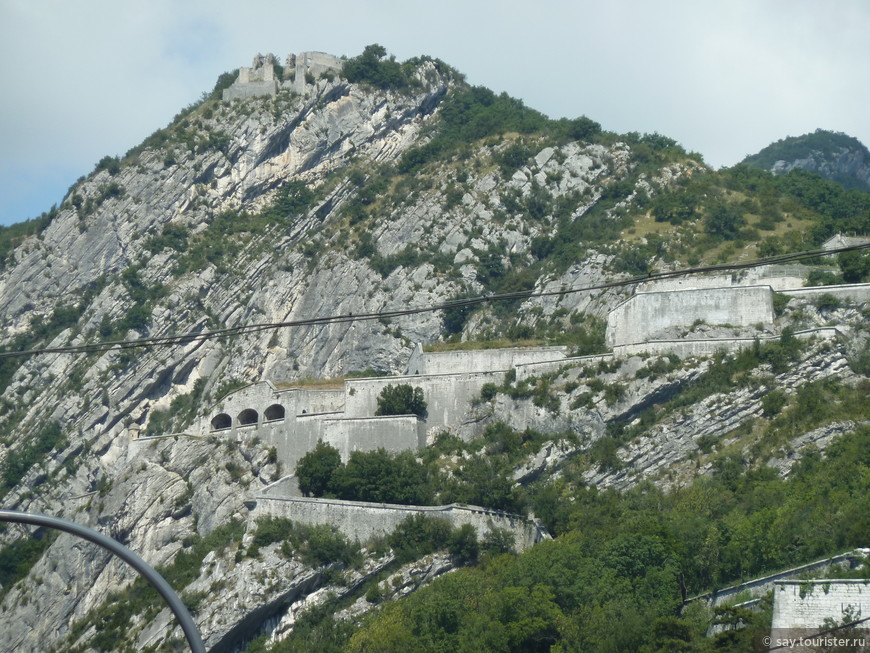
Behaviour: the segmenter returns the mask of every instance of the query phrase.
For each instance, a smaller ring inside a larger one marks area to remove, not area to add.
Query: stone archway
[[[226,430],[232,427],[232,420],[231,416],[225,413],[220,413],[214,417],[211,421],[211,427],[212,431]]]
[[[251,425],[252,424],[257,424],[259,416],[256,410],[248,408],[250,409],[245,409],[240,412],[237,417],[237,422],[239,426]]]
[[[266,421],[274,421],[284,419],[285,415],[285,409],[283,405],[277,404],[273,404],[266,408],[264,412],[264,417]]]

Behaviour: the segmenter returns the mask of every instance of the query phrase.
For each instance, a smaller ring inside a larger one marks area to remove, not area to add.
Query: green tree
[[[840,253],[837,258],[838,264],[842,273],[843,279],[846,283],[859,283],[866,280],[870,272],[870,257],[864,251],[849,251]]]
[[[299,488],[303,495],[319,497],[324,495],[330,488],[334,474],[341,466],[341,458],[337,449],[319,440],[315,449],[307,453],[297,464],[295,473],[298,480]]]
[[[344,467],[337,470],[331,478],[329,488],[331,493],[343,499],[363,501],[415,505],[431,504],[434,499],[429,480],[428,469],[408,451],[392,454],[381,448],[375,451],[353,451],[348,462]]]
[[[740,228],[745,222],[737,207],[722,200],[714,200],[708,208],[704,226],[707,233],[714,236],[719,236],[727,240],[734,240],[738,235]]]
[[[377,407],[375,415],[381,416],[414,414],[420,417],[425,417],[427,413],[427,407],[422,388],[411,386],[407,384],[400,384],[394,385],[390,384],[383,388],[377,399]]]

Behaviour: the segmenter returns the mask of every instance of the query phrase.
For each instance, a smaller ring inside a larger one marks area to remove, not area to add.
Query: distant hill
[[[784,174],[796,168],[802,169],[817,173],[830,180],[838,182],[847,188],[857,188],[863,190],[870,190],[870,152],[865,145],[855,138],[842,133],[817,129],[815,132],[796,137],[786,137],[766,147],[756,154],[745,158],[743,163],[779,174]]]

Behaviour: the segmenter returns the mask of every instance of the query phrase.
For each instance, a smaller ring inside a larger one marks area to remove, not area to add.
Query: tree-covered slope
[[[870,190],[870,152],[865,145],[855,138],[842,133],[817,129],[815,132],[796,137],[786,137],[764,148],[756,154],[747,156],[743,162],[751,166],[781,174],[797,168],[814,172],[847,188]]]

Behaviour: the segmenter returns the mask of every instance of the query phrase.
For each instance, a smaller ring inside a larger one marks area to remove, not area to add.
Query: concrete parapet
[[[474,525],[481,539],[494,528],[507,530],[514,535],[515,547],[519,552],[550,536],[539,522],[517,515],[474,506],[465,506],[454,504],[443,506],[415,506],[294,497],[279,497],[274,494],[259,493],[253,498],[256,503],[251,512],[251,517],[281,517],[311,525],[327,524],[335,527],[349,538],[364,542],[373,537],[390,534],[406,517],[417,514],[444,519],[455,528],[467,524]]]
[[[822,573],[833,567],[853,568],[863,562],[864,557],[870,553],[870,549],[859,548],[833,556],[757,578],[690,598],[686,602],[702,601],[713,607],[730,603],[739,595],[762,596],[772,589],[775,582],[798,578],[809,573]]]
[[[849,284],[790,289],[780,291],[784,294],[790,297],[810,299],[816,299],[824,295],[831,295],[841,300],[850,300],[858,303],[862,303],[870,301],[870,283],[862,283],[858,284]]]
[[[753,345],[756,340],[760,342],[767,342],[780,340],[780,336],[759,336],[754,338],[700,339],[683,339],[652,341],[622,345],[613,348],[614,356],[625,357],[644,353],[655,354],[663,354],[672,353],[682,358],[697,356],[710,356],[720,352],[733,352]],[[842,332],[835,327],[821,327],[794,332],[794,336],[800,339],[820,338],[825,339],[833,339]]]
[[[539,362],[522,364],[515,366],[516,374],[516,379],[519,381],[534,376],[556,372],[561,369],[581,366],[586,364],[612,360],[614,357],[614,353],[605,353],[576,357],[567,357],[560,360]]]
[[[406,366],[406,375],[425,375],[457,373],[486,372],[494,370],[507,370],[515,366],[550,361],[565,360],[569,348],[562,346],[522,347],[475,350],[462,350],[439,352],[424,352],[418,342]]]
[[[740,326],[772,323],[774,319],[772,292],[770,286],[740,286],[734,287],[696,289],[642,293],[632,296],[609,313],[607,324],[606,343],[612,347],[654,340],[656,334],[672,327],[687,326],[699,321],[709,324]]]

